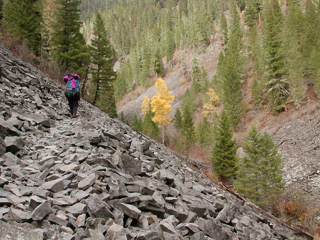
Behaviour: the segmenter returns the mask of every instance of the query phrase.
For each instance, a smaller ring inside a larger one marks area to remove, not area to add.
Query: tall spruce
[[[40,56],[41,42],[41,24],[42,20],[41,7],[41,0],[3,0],[3,24],[5,28],[9,33],[12,38],[16,41],[20,42],[21,45],[23,41],[26,41],[28,46],[33,52],[36,56]]]
[[[79,32],[82,25],[80,18],[80,8],[81,0],[55,0],[56,8],[54,12],[54,18],[51,24],[51,37],[50,41],[51,53],[59,68],[62,74],[67,70],[77,72],[84,80],[86,73],[87,69],[89,65],[89,52],[85,41],[83,35]]]
[[[301,9],[298,5],[291,2],[288,7],[288,12],[287,17],[285,23],[284,33],[285,37],[284,40],[284,44],[286,48],[285,55],[285,62],[287,74],[288,83],[290,88],[290,93],[292,98],[295,105],[299,106],[302,102],[304,95],[306,91],[304,83],[304,67],[303,60],[302,49],[305,27],[305,22],[303,14]]]
[[[228,40],[228,26],[226,18],[224,12],[221,12],[220,17],[220,27],[223,37],[223,41],[225,45],[227,44]]]
[[[260,206],[265,208],[273,198],[277,197],[283,192],[281,188],[285,185],[282,179],[282,168],[280,155],[278,154],[277,147],[269,135],[265,131],[263,134],[258,132],[257,127],[252,127],[244,141],[243,149],[246,156],[240,159],[239,164],[239,169],[237,173],[237,178],[234,183],[234,187],[240,194],[256,203]]]
[[[189,153],[191,149],[191,147],[195,142],[196,138],[194,124],[192,114],[189,108],[189,106],[186,106],[183,111],[183,115],[182,126],[181,132],[183,141],[186,151],[187,158],[189,157]]]
[[[305,68],[306,72],[310,78],[311,81],[314,85],[314,89],[317,95],[320,96],[320,71],[319,73],[320,65],[320,31],[319,33],[320,24],[319,7],[320,3],[316,4],[316,2],[311,0],[307,0],[306,3],[305,19],[306,23],[305,36],[303,43],[303,56],[305,60]]]
[[[263,13],[264,37],[264,46],[266,54],[265,58],[266,64],[265,82],[269,98],[269,104],[272,111],[277,112],[282,111],[283,107],[282,105],[283,101],[288,95],[288,85],[285,74],[284,58],[284,54],[282,46],[283,39],[282,36],[282,32],[283,16],[278,0],[266,0]]]
[[[91,70],[92,74],[92,81],[95,86],[95,90],[93,104],[109,114],[110,117],[115,118],[117,117],[116,107],[114,93],[114,87],[113,85],[116,78],[116,74],[113,69],[113,60],[114,60],[112,47],[108,38],[107,31],[100,13],[97,13],[95,23],[94,21],[93,37],[92,42],[90,47],[89,47],[91,55],[92,66]]]
[[[179,108],[178,108],[175,113],[174,116],[174,126],[178,132],[179,131],[182,129],[182,125],[183,121],[182,122],[183,117],[182,119],[182,114]]]
[[[237,146],[236,142],[232,139],[233,135],[233,131],[230,125],[230,121],[226,111],[223,111],[220,118],[218,123],[215,142],[212,149],[212,163],[214,170],[222,182],[226,182],[236,177],[236,172],[238,169],[238,159],[236,154]]]
[[[220,74],[223,94],[222,95],[222,99],[224,106],[224,108],[227,112],[230,119],[230,122],[233,127],[238,123],[243,113],[242,93],[241,84],[242,72],[243,74],[245,59],[243,53],[243,45],[242,40],[243,36],[238,9],[234,4],[232,10],[232,18],[230,26],[230,36],[226,47],[225,56],[221,65],[221,69]]]
[[[239,68],[239,53],[236,49],[236,38],[232,35],[229,40],[228,45],[229,47],[223,60],[222,68],[221,73],[222,91],[223,91],[222,97],[222,101],[225,109],[229,116],[231,125],[234,126],[238,123],[243,113],[242,93],[241,84],[241,74]]]

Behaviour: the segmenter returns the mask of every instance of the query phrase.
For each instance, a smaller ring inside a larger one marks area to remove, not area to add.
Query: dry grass
[[[289,224],[311,234],[311,235],[316,236],[315,239],[320,239],[320,224],[316,217],[319,215],[319,209],[315,208],[312,203],[312,199],[310,197],[303,195],[302,191],[298,189],[294,193],[292,192],[284,194],[278,199],[272,203],[271,211],[273,214]]]

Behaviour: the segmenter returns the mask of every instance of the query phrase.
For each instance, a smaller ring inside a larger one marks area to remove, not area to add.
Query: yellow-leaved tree
[[[150,102],[150,100],[148,96],[147,96],[143,96],[144,99],[143,100],[141,107],[141,111],[144,116],[149,110]]]
[[[159,124],[159,127],[166,126],[164,125],[169,125],[172,119],[166,115],[172,112],[171,105],[174,99],[174,95],[173,97],[171,90],[169,92],[166,84],[164,80],[160,77],[161,78],[158,78],[155,84],[156,90],[156,95],[152,97],[150,102],[152,111],[155,115],[152,119],[152,121]],[[164,131],[163,129],[163,133],[164,135]],[[163,135],[163,139],[164,141],[164,137]]]
[[[218,109],[217,105],[218,106],[220,98],[219,97],[214,91],[211,87],[207,93],[206,93],[209,97],[209,101],[203,105],[203,113],[207,118],[208,116],[212,117],[213,113]]]

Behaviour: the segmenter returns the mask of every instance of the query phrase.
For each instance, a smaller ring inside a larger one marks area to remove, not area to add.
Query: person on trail
[[[69,103],[71,117],[77,117],[78,103],[80,99],[80,91],[79,82],[80,78],[78,74],[67,74],[67,75],[63,77],[63,80],[66,85],[66,88],[65,95]]]

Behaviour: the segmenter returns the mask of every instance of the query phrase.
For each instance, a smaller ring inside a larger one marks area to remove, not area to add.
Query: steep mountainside
[[[185,162],[174,152],[117,120],[111,118],[81,99],[79,117],[75,119],[69,119],[66,103],[63,96],[63,87],[28,65],[17,59],[4,49],[0,49],[0,68],[1,72],[0,87],[0,151],[1,155],[0,200],[0,229],[4,229],[0,234],[0,239],[149,239],[313,239],[308,235],[291,227],[262,211],[254,205],[220,188],[209,180],[201,170],[203,164],[196,162]]]
[[[270,113],[270,109],[258,110],[253,106],[251,96],[251,88],[252,82],[249,76],[243,86],[243,98],[246,105],[246,113],[242,118],[236,131],[234,136],[240,146],[245,135],[252,124],[255,124],[260,131],[267,131],[273,138],[278,145],[278,150],[281,155],[284,168],[284,173],[283,177],[286,183],[286,189],[304,197],[311,208],[320,209],[320,195],[318,194],[320,190],[320,156],[320,129],[319,125],[320,121],[319,102],[318,98],[313,93],[312,89],[308,85],[307,101],[304,105],[297,108],[293,106],[288,107],[286,111],[276,116]],[[223,47],[221,41],[221,36],[218,30],[217,33],[211,45],[202,53],[198,53],[197,50],[191,48],[184,51],[176,51],[173,63],[166,65],[167,73],[164,79],[169,89],[176,97],[172,107],[172,112],[171,117],[173,117],[176,110],[180,105],[181,98],[186,89],[191,86],[190,78],[188,81],[192,65],[192,59],[196,57],[204,67],[208,74],[208,79],[211,80],[215,73],[219,54]],[[144,94],[150,98],[156,94],[154,86],[145,90],[140,90],[139,94],[129,93],[118,106],[118,113],[123,112],[126,119],[131,120],[134,114],[141,115],[141,106]],[[173,123],[168,127],[173,129]],[[138,95],[137,99],[132,97]],[[239,155],[242,151],[240,147]]]

